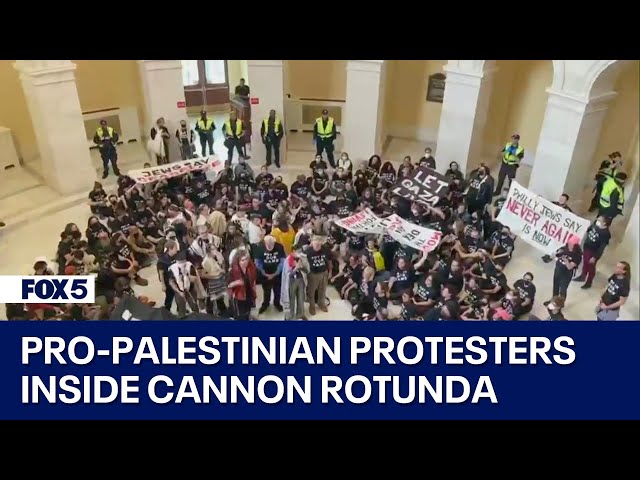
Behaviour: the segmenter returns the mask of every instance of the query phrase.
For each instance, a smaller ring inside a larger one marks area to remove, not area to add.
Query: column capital
[[[247,60],[247,65],[253,67],[282,67],[283,65],[283,60]]]
[[[446,65],[442,68],[446,76],[446,83],[455,83],[463,85],[479,87],[483,80],[484,76],[484,72],[468,71],[463,71]]]
[[[17,60],[13,65],[14,69],[18,71],[21,79],[29,82],[34,85],[44,85],[75,80],[74,73],[76,65],[69,60]]]
[[[346,67],[348,71],[360,71],[374,73],[380,73],[384,63],[384,60],[348,60]]]
[[[588,98],[575,95],[549,87],[545,90],[548,94],[548,106],[552,106],[560,109],[569,111],[580,114],[584,114],[586,112],[589,102]]]
[[[144,69],[148,71],[159,70],[163,70],[182,69],[182,64],[181,60],[138,60],[138,62]]]

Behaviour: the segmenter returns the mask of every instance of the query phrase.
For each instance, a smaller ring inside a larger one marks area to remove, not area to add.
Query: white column
[[[34,128],[40,154],[42,175],[47,184],[60,193],[65,195],[89,190],[96,178],[96,172],[91,159],[87,142],[87,137],[75,81],[74,71],[77,67],[69,60],[19,60],[13,65],[19,74]]]
[[[343,149],[356,164],[376,153],[381,153],[381,137],[380,132],[382,128],[381,121],[384,102],[384,97],[382,77],[384,60],[348,60],[347,65],[346,101],[343,113],[341,133],[344,137],[343,142]]]
[[[471,71],[463,71],[445,65],[446,83],[437,140],[435,156],[437,160],[438,171],[444,173],[452,161],[458,162],[461,172],[467,172],[479,164],[481,160],[483,136],[491,92],[491,78],[493,72]]]
[[[145,113],[143,133],[143,138],[148,138],[149,132],[159,117],[164,118],[172,140],[180,120],[187,118],[185,102],[184,88],[182,78],[182,65],[180,60],[138,60],[145,104]],[[175,141],[169,141],[170,149],[169,155],[172,161],[180,158],[179,144]]]
[[[529,184],[529,188],[547,199],[556,200],[563,192],[571,196],[574,209],[581,210],[585,198],[585,188],[591,185],[592,175],[592,159],[599,141],[602,125],[606,115],[608,103],[616,94],[612,92],[587,100],[548,89],[549,95],[542,128]]]
[[[284,98],[284,77],[282,60],[247,60],[251,92],[251,121],[252,125],[251,148],[252,164],[261,165],[265,163],[266,151],[260,136],[261,123],[268,115],[270,110],[274,109],[284,125],[285,131],[285,136],[282,140],[280,148],[281,164],[286,160],[287,142],[287,121],[285,117]]]

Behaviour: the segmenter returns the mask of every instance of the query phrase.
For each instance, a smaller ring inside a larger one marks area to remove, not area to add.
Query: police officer
[[[116,145],[119,139],[117,132],[111,127],[107,125],[107,121],[103,119],[100,122],[100,127],[98,127],[94,136],[93,141],[96,145],[98,145],[103,164],[103,173],[102,178],[105,179],[109,176],[109,163],[110,161],[115,175],[119,176],[120,172],[117,166],[117,154]]]
[[[201,113],[201,117],[196,124],[195,130],[198,132],[201,146],[202,157],[206,157],[206,147],[208,144],[209,155],[213,155],[213,132],[216,128],[215,124],[213,120],[207,118],[207,112],[203,110]]]
[[[603,186],[608,177],[615,177],[617,171],[622,165],[622,157],[620,153],[616,151],[609,155],[609,159],[602,162],[598,171],[595,176],[596,185],[594,189],[594,197],[593,197],[590,205],[589,212],[595,211],[599,209],[599,202]]]
[[[228,156],[226,165],[230,167],[233,156],[233,149],[236,148],[239,156],[246,159],[248,158],[243,152],[242,148],[244,143],[244,135],[245,131],[243,121],[237,118],[237,114],[235,111],[231,111],[229,119],[223,124],[223,133],[225,137],[225,145],[228,150]]]
[[[599,211],[598,215],[608,218],[610,222],[617,216],[622,214],[624,203],[624,184],[628,176],[623,172],[616,172],[614,177],[608,177],[603,184],[599,202]]]
[[[511,136],[511,142],[506,144],[502,151],[502,161],[498,176],[498,183],[493,194],[494,196],[501,194],[505,178],[509,177],[509,186],[515,177],[520,163],[524,156],[524,149],[519,144],[520,137],[518,133]]]
[[[316,147],[316,155],[322,155],[323,151],[326,151],[328,161],[332,168],[336,168],[333,152],[334,152],[334,142],[337,133],[334,119],[328,115],[328,110],[324,109],[320,118],[317,118],[314,126],[313,137]]]
[[[282,122],[276,114],[276,111],[272,109],[269,113],[269,116],[263,120],[261,128],[261,136],[266,149],[266,165],[271,166],[272,151],[273,149],[274,160],[276,167],[280,169],[280,145],[283,134],[283,129]]]

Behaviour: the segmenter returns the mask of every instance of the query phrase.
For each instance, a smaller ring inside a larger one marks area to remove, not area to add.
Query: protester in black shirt
[[[578,266],[580,265],[582,258],[582,250],[578,242],[577,237],[573,236],[568,240],[567,245],[559,248],[555,255],[557,259],[554,272],[552,295],[564,297],[566,303],[568,287]],[[544,303],[547,305],[548,301]]]
[[[400,293],[401,304],[400,319],[405,321],[416,320],[418,319],[418,315],[416,306],[413,300],[413,295],[410,290],[406,290]]]
[[[391,272],[391,277],[389,280],[389,298],[393,300],[399,299],[403,291],[413,290],[415,280],[413,266],[409,263],[405,257],[399,257],[395,268]]]
[[[463,271],[461,267],[460,262],[454,259],[455,260],[451,260],[449,264],[438,270],[438,277],[440,285],[449,285],[453,286],[456,290],[458,292],[462,290],[464,284],[464,280]]]
[[[330,187],[330,191],[333,196],[337,195],[345,192],[345,185],[347,181],[351,181],[352,177],[350,172],[346,172],[342,167],[338,167],[332,176]]]
[[[484,294],[480,288],[479,281],[476,277],[470,276],[466,281],[463,290],[464,295],[460,302],[461,307],[466,310],[475,306],[479,303],[482,298],[484,298]]]
[[[596,265],[610,241],[611,237],[608,218],[600,215],[593,224],[589,226],[585,234],[583,248],[582,271],[581,275],[573,280],[579,282],[585,282],[581,288],[586,289],[590,288],[596,273]]]
[[[508,226],[504,225],[498,238],[496,238],[491,254],[494,262],[502,267],[505,267],[511,259],[514,248],[514,240],[511,234],[510,228]]]
[[[440,294],[440,289],[435,276],[432,274],[425,277],[424,280],[417,281],[415,292],[414,301],[418,314],[422,315],[434,305]]]
[[[162,290],[165,294],[164,305],[170,312],[175,296],[175,292],[169,283],[170,276],[169,267],[175,263],[175,258],[178,252],[178,243],[169,239],[165,244],[165,250],[159,257],[156,265]]]
[[[328,167],[327,162],[324,161],[322,155],[316,155],[314,160],[309,165],[312,171],[312,173],[319,173],[322,171],[326,171]]]
[[[458,291],[455,287],[449,284],[442,284],[440,291],[440,296],[438,300],[434,305],[433,308],[428,311],[424,318],[426,320],[432,321],[436,320],[440,320],[443,307],[450,301],[454,301]]]
[[[343,299],[344,297],[343,292],[343,288],[348,284],[354,271],[359,265],[359,258],[355,255],[351,255],[340,271],[335,273],[331,278],[329,282],[338,292]]]
[[[94,182],[94,187],[88,194],[90,208],[92,213],[95,214],[104,215],[107,204],[107,195],[103,188],[102,184],[98,182]]]
[[[609,279],[605,292],[602,294],[600,302],[596,309],[597,319],[603,321],[613,321],[618,319],[620,314],[620,308],[625,304],[630,293],[630,285],[631,275],[629,263],[623,261],[617,263],[614,273]]]
[[[558,201],[554,201],[552,202],[553,204],[561,207],[566,210],[572,213],[572,209],[568,206],[569,195],[565,194],[560,195],[560,196]],[[550,263],[553,259],[554,257],[550,255],[543,255],[542,260],[546,263]]]
[[[395,183],[397,176],[396,171],[391,162],[386,161],[382,166],[379,173],[379,178],[386,181],[389,185],[393,185]]]
[[[355,181],[353,182],[353,186],[358,197],[361,197],[365,189],[369,187],[369,182],[366,177],[366,172],[360,169],[355,172]]]
[[[496,264],[495,270],[488,275],[488,279],[490,283],[490,288],[483,288],[482,291],[487,294],[490,301],[495,301],[501,298],[506,292],[508,288],[508,283],[507,279],[500,266]]]
[[[309,183],[304,175],[298,175],[296,181],[292,184],[290,189],[292,205],[295,208],[299,208],[301,200],[307,200],[309,196],[310,192],[310,187]]]
[[[361,280],[359,284],[359,297],[358,302],[354,305],[352,310],[355,320],[362,320],[372,318],[376,312],[374,305],[375,292],[377,283],[374,279],[375,275],[375,270],[371,267],[365,267],[362,272]]]
[[[309,180],[311,187],[312,194],[320,199],[324,199],[329,193],[329,179],[328,175],[325,170],[319,168],[314,171],[312,176]]]
[[[382,282],[376,282],[375,293],[373,297],[373,306],[376,311],[376,319],[386,319],[388,316],[388,303],[386,283]]]
[[[335,215],[340,218],[345,218],[354,214],[354,209],[353,205],[350,201],[345,198],[344,194],[339,193],[333,201],[329,203],[329,210],[332,215]]]
[[[381,158],[377,155],[373,155],[369,158],[368,162],[367,167],[372,173],[372,177],[378,176],[379,173],[381,168],[382,164]]]
[[[273,291],[274,301],[273,299],[274,307],[280,312],[284,311],[280,303],[281,295],[281,288],[282,280],[281,276],[286,256],[283,246],[275,240],[273,236],[267,235],[259,245],[254,256],[256,267],[262,279],[262,285],[264,294],[262,304],[259,310],[259,314],[264,313],[269,306],[271,299],[271,292]]]
[[[530,312],[531,312],[535,298],[536,292],[536,288],[533,282],[534,277],[532,273],[528,272],[524,274],[522,279],[517,280],[514,284],[513,289],[518,295],[520,299],[519,306],[514,316],[518,317]]]
[[[477,175],[472,177],[469,181],[467,188],[466,199],[468,211],[471,214],[478,211],[481,217],[487,206],[491,201],[492,197],[492,190],[485,166],[478,169]]]
[[[435,170],[436,168],[436,163],[435,159],[432,155],[432,150],[430,147],[426,147],[425,150],[424,156],[420,158],[418,162],[419,166],[425,166],[431,169]]]
[[[348,243],[348,248],[351,253],[357,253],[362,251],[365,247],[365,241],[363,235],[353,233],[348,230],[346,234]]]

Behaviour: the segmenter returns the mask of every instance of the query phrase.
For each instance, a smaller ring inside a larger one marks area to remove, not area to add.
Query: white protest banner
[[[449,189],[449,179],[434,170],[427,167],[419,167],[412,173],[410,177],[401,179],[395,184],[392,190],[392,194],[397,195],[410,200],[433,206],[437,204],[441,197],[445,197],[448,193]]]
[[[422,252],[431,252],[439,245],[442,235],[440,231],[429,229],[409,222],[395,214],[393,214],[386,219],[386,231],[392,238],[398,242]]]
[[[510,227],[512,231],[526,242],[546,254],[552,254],[559,248],[566,244],[572,236],[582,240],[591,222],[576,215],[526,189],[515,181],[512,181],[506,201],[498,216],[497,221]]]
[[[130,170],[128,174],[137,184],[144,184],[154,182],[159,180],[166,179],[200,170],[219,173],[224,169],[224,162],[220,161],[215,154],[207,157],[199,158],[188,160],[136,170]]]
[[[385,233],[384,225],[386,220],[380,218],[367,208],[367,209],[345,218],[335,221],[335,224],[355,234],[380,234]]]

